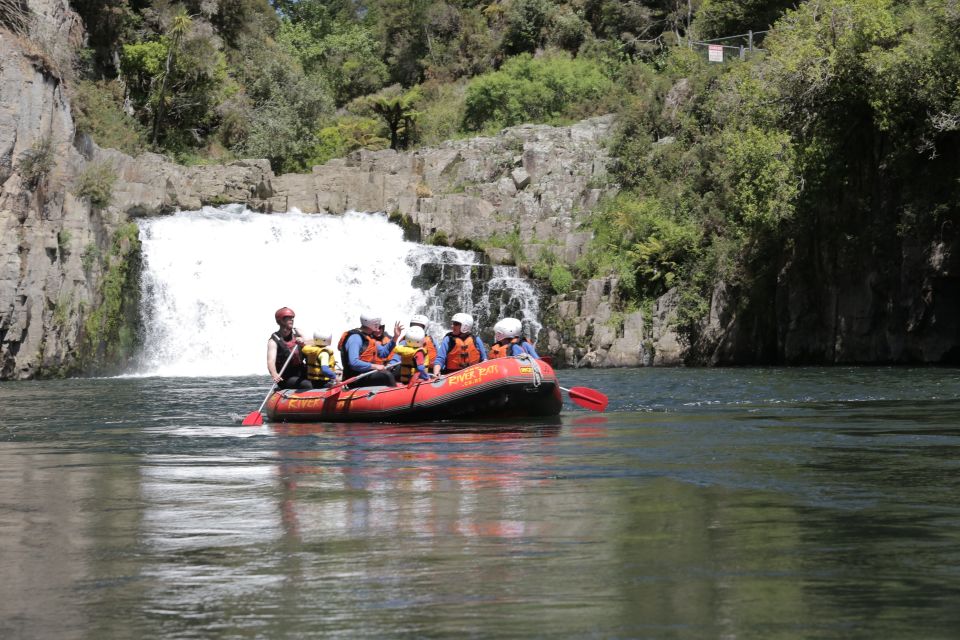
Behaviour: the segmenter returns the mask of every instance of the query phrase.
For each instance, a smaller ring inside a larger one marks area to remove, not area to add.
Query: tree
[[[163,119],[167,87],[173,67],[173,62],[185,36],[192,24],[192,20],[186,13],[185,9],[181,9],[172,19],[170,27],[167,32],[167,54],[158,95],[152,131],[152,143],[156,144],[162,119]]]
[[[416,104],[422,97],[419,87],[415,87],[405,92],[395,85],[377,95],[367,97],[361,101],[361,105],[367,108],[382,119],[385,123],[390,133],[390,148],[396,150],[404,149],[413,143],[416,134],[415,127],[418,114],[415,108]]]

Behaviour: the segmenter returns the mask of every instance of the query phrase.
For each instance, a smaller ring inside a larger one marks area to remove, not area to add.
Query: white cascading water
[[[335,342],[343,331],[357,326],[361,311],[379,313],[391,331],[395,320],[405,325],[412,313],[424,313],[432,320],[427,332],[439,339],[447,330],[451,312],[462,310],[474,313],[481,335],[487,340],[493,324],[501,315],[517,315],[534,338],[539,329],[537,294],[513,267],[493,267],[490,280],[478,286],[470,276],[476,269],[492,269],[479,264],[475,253],[403,241],[403,232],[382,214],[348,213],[341,216],[299,213],[261,214],[233,205],[140,220],[140,234],[144,261],[141,287],[144,346],[138,374],[166,376],[229,376],[265,373],[266,339],[277,328],[272,316],[278,307],[289,306],[296,311],[296,326],[308,339],[316,329],[332,333]],[[441,282],[417,289],[423,264],[439,271]]]

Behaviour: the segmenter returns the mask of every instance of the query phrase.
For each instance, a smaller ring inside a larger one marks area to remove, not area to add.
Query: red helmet
[[[284,307],[279,309],[275,313],[275,319],[278,324],[280,324],[283,318],[288,316],[293,317],[295,316],[295,312],[288,307]]]

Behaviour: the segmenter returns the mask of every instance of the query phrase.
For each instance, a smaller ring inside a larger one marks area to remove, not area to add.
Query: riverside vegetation
[[[960,193],[960,4],[954,0],[808,0],[643,0],[508,0],[501,2],[402,0],[190,0],[73,0],[90,38],[72,67],[60,70],[72,91],[77,127],[101,144],[132,152],[155,149],[186,163],[222,162],[241,157],[267,157],[275,171],[301,171],[358,149],[407,149],[529,122],[561,124],[604,113],[618,114],[609,182],[619,187],[589,216],[594,238],[587,254],[572,266],[546,256],[532,270],[560,294],[591,278],[614,275],[625,309],[644,309],[670,289],[678,291],[680,335],[695,346],[718,282],[734,293],[736,312],[761,328],[767,323],[786,259],[813,280],[864,257],[881,263],[906,245],[927,243],[955,227]],[[748,32],[763,31],[754,41],[759,50],[710,64],[701,41]],[[38,181],[43,175],[44,148],[38,147],[29,159]],[[507,229],[504,242],[520,245]],[[13,28],[14,10],[3,19]]]

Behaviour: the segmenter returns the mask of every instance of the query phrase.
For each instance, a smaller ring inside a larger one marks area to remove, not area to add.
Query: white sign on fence
[[[724,58],[723,53],[723,46],[721,45],[710,44],[708,47],[708,58],[709,62],[723,62]]]

